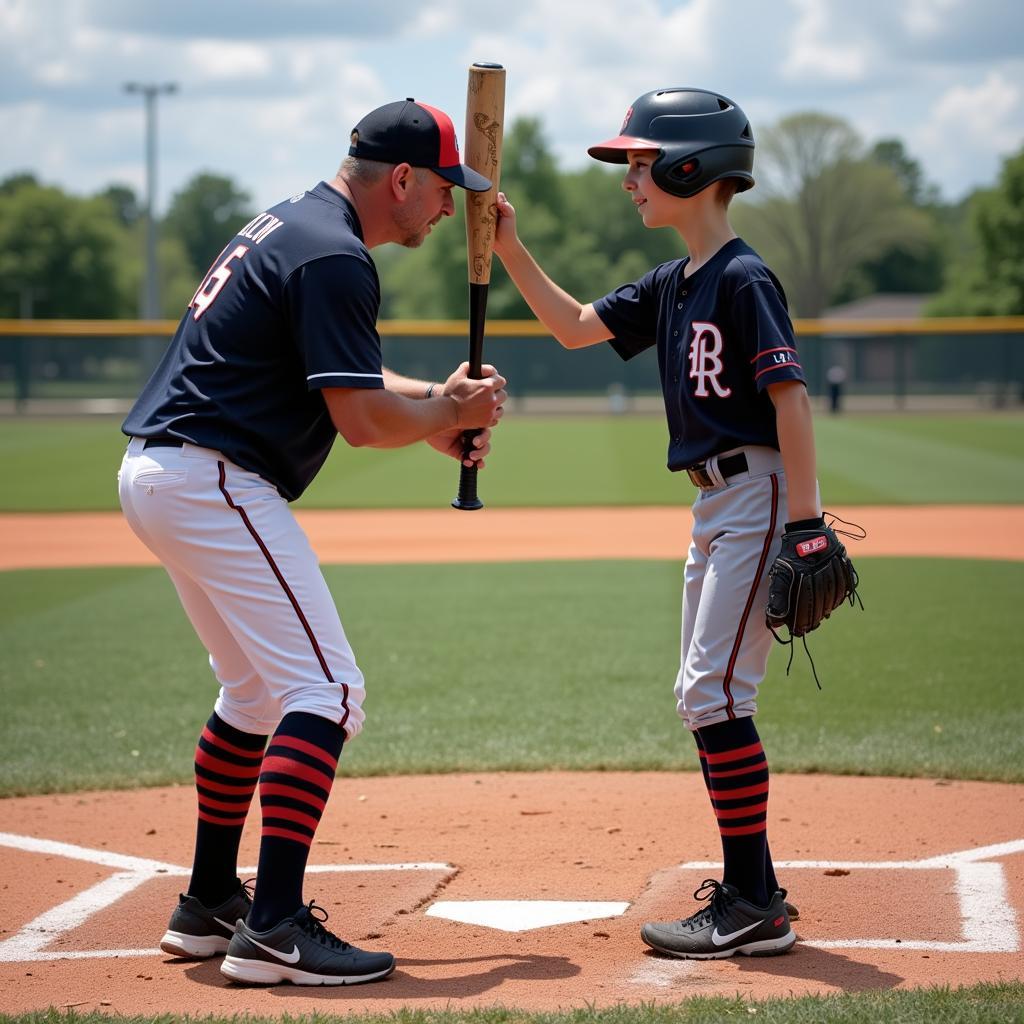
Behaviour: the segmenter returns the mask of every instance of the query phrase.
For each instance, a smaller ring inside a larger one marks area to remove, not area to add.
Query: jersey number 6
[[[189,303],[189,308],[194,310],[193,317],[197,322],[213,302],[233,273],[230,265],[233,260],[240,259],[249,251],[249,247],[244,245],[238,245],[223,261],[205,277]]]

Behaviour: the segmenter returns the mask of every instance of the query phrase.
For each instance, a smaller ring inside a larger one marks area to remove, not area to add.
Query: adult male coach
[[[485,428],[469,458],[481,466],[506,396],[504,379],[489,365],[482,380],[469,379],[465,363],[442,384],[403,378],[384,368],[376,325],[381,292],[370,249],[389,241],[416,248],[443,217],[453,215],[453,186],[484,192],[491,183],[461,163],[451,119],[436,108],[408,99],[375,109],[353,129],[349,154],[335,177],[260,214],[230,240],[198,288],[163,359],[122,426],[130,439],[119,477],[120,504],[133,530],[162,561],[203,644],[221,690],[195,752],[198,822],[193,873],[160,945],[166,952],[195,959],[227,952],[221,970],[236,982],[347,985],[386,977],[395,968],[392,954],[357,950],[324,928],[325,914],[302,891],[308,851],[330,792],[343,742],[362,729],[364,683],[315,555],[289,508],[321,468],[339,432],[351,446],[398,447],[422,441],[458,459],[464,428]],[[235,875],[242,825],[258,785],[263,819],[256,887],[253,898]]]

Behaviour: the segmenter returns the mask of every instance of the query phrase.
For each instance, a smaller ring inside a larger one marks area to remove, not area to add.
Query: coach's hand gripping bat
[[[465,137],[465,164],[491,180],[491,188],[485,192],[466,191],[466,211],[469,289],[469,377],[482,378],[483,342],[496,220],[495,202],[499,184],[504,113],[505,69],[499,64],[479,62],[469,67]],[[484,507],[477,495],[477,466],[468,467],[461,463],[458,496],[451,502],[454,509],[475,510]],[[466,456],[471,451],[473,439],[479,431],[465,431],[463,452]]]

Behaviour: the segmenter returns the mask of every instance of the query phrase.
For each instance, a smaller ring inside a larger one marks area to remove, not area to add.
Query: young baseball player
[[[495,250],[533,311],[565,348],[576,349],[607,341],[624,360],[656,345],[669,429],[668,467],[686,473],[697,488],[692,539],[684,572],[680,667],[675,686],[678,712],[695,737],[705,782],[718,823],[724,857],[724,880],[709,880],[694,894],[708,904],[682,921],[644,924],[641,937],[650,947],[676,956],[701,959],[785,953],[795,942],[785,897],[776,880],[767,841],[768,765],[752,718],[773,638],[765,622],[769,570],[785,530],[822,529],[810,408],[782,286],[756,253],[731,230],[727,209],[735,193],[751,188],[754,141],[747,118],[734,102],[715,93],[688,87],[650,91],[633,102],[618,136],[588,149],[597,160],[628,165],[622,185],[647,228],[672,227],[685,243],[688,256],[664,264],[594,302],[581,304],[549,279],[517,237],[514,207],[499,193]]]
[[[307,857],[334,780],[341,747],[363,728],[364,682],[315,556],[288,506],[317,475],[339,432],[350,445],[390,448],[422,441],[460,460],[464,428],[484,428],[468,460],[481,466],[506,396],[504,379],[488,365],[485,380],[469,380],[465,363],[442,384],[403,378],[383,368],[376,324],[381,292],[370,249],[387,242],[417,247],[442,217],[453,215],[453,186],[485,192],[490,181],[461,164],[451,118],[433,107],[409,99],[380,107],[358,122],[338,175],[263,212],[232,237],[193,296],[167,352],[123,424],[130,439],[119,476],[120,505],[137,536],[161,559],[209,656],[221,692],[195,752],[198,823],[192,878],[171,917],[160,948],[178,957],[203,958],[226,952],[221,970],[230,980],[250,983],[351,984],[387,977],[396,965],[391,953],[361,951],[324,928],[325,912],[302,896]],[[259,789],[262,829],[254,897],[235,875],[239,843],[252,796]]]

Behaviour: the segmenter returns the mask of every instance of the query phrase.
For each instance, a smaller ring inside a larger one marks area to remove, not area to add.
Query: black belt
[[[143,445],[144,449],[159,447],[165,447],[178,448],[183,447],[185,442],[181,439],[168,436],[159,436],[146,439]]]
[[[740,473],[747,471],[748,467],[745,453],[741,452],[718,459],[718,471],[723,479],[727,479]],[[707,469],[706,461],[686,469],[689,478],[697,486],[703,488],[712,488],[717,485]]]

